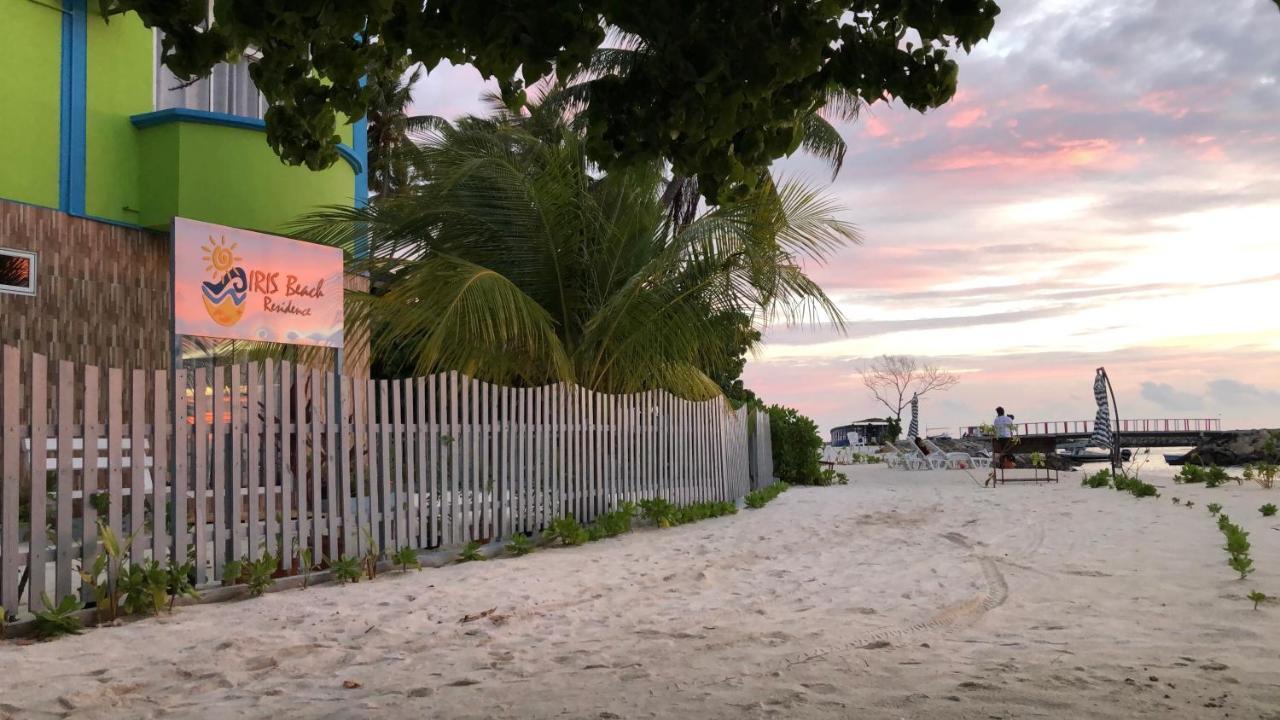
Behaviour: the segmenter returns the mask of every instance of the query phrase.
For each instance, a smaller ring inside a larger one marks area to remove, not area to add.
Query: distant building
[[[830,429],[831,440],[830,444],[834,447],[847,447],[860,444],[877,445],[888,440],[888,424],[884,419],[876,418],[870,418]]]

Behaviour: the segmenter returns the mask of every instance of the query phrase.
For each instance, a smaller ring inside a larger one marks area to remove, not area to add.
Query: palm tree
[[[356,269],[372,274],[376,288],[357,321],[373,327],[374,351],[389,374],[454,369],[494,382],[533,384],[566,380],[598,391],[629,392],[661,387],[686,397],[705,398],[720,393],[710,374],[733,365],[725,350],[741,328],[715,319],[727,313],[743,313],[759,322],[800,320],[819,313],[839,321],[839,310],[801,268],[802,260],[822,261],[833,249],[858,240],[854,227],[835,218],[836,205],[796,183],[762,188],[739,202],[710,209],[682,226],[672,222],[662,203],[663,175],[660,167],[638,167],[602,175],[587,161],[582,136],[562,123],[554,129],[540,123],[468,118],[432,132],[410,159],[415,182],[363,209],[332,208],[308,217],[297,229],[313,239],[354,247],[365,242],[373,252]]]
[[[419,64],[410,73],[408,61],[372,70],[366,77],[366,86],[372,95],[366,115],[367,123],[367,144],[368,186],[371,194],[380,195],[394,192],[412,181],[411,170],[406,149],[413,146],[413,136],[441,126],[444,122],[440,117],[429,115],[409,115],[406,110],[412,99],[412,87],[421,78],[422,68]]]
[[[569,76],[565,84],[554,83],[545,87],[540,104],[552,108],[570,117],[574,126],[585,132],[585,120],[582,112],[590,102],[593,84],[602,78],[626,75],[638,58],[648,50],[639,39],[618,33],[616,46],[596,49],[592,61],[579,71]],[[835,178],[842,168],[848,147],[832,121],[855,121],[865,103],[858,96],[841,87],[833,86],[828,92],[822,106],[814,108],[802,116],[796,129],[797,148],[826,162]],[[696,177],[674,173],[664,191],[664,204],[669,208],[672,219],[678,226],[690,222],[697,214],[701,199]],[[761,181],[768,182],[769,169],[761,169]]]

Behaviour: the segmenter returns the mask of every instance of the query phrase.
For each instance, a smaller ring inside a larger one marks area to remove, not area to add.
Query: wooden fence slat
[[[390,384],[392,395],[392,411],[391,420],[393,467],[393,513],[395,528],[393,549],[397,550],[406,546],[408,541],[406,529],[406,511],[407,497],[405,489],[405,460],[406,462],[404,423],[403,382],[394,379]]]
[[[122,487],[123,459],[123,410],[124,402],[122,369],[108,367],[107,417],[108,415],[107,442],[108,500],[109,504],[108,525],[118,541],[123,542],[123,491]]]
[[[369,380],[351,378],[351,396],[352,424],[355,431],[352,435],[353,453],[356,457],[356,531],[355,556],[365,552],[365,533],[374,533],[372,526],[372,508],[365,471],[366,465],[372,455],[372,448],[369,444],[369,426],[367,406],[369,402]],[[373,469],[369,469],[370,477]]]
[[[260,363],[252,362],[247,365],[246,421],[247,443],[247,494],[245,502],[247,509],[247,542],[249,555],[256,560],[262,555],[260,551],[271,553],[270,549],[265,547],[260,520],[261,486],[261,472],[266,464],[262,452],[263,422],[259,409],[262,403]]]
[[[424,446],[426,457],[425,471],[426,493],[424,501],[426,506],[426,520],[424,548],[435,548],[439,543],[438,524],[438,513],[440,493],[440,456],[439,427],[440,417],[438,404],[439,400],[437,389],[440,376],[436,374],[425,377],[425,412],[423,422],[425,427]]]
[[[338,447],[340,469],[339,476],[341,488],[340,494],[342,537],[342,552],[330,555],[336,559],[344,553],[350,553],[356,545],[356,535],[359,524],[357,507],[359,498],[354,481],[351,453],[358,433],[358,422],[355,415],[354,400],[354,388],[357,383],[354,379],[338,374],[339,390],[342,410],[339,414]],[[358,467],[359,455],[355,459]]]
[[[195,419],[193,444],[195,469],[192,486],[194,494],[194,525],[192,542],[195,548],[195,556],[197,584],[203,584],[208,581],[208,549],[206,537],[207,520],[208,466],[209,428],[208,410],[210,401],[205,367],[197,367],[194,371],[194,379]]]
[[[279,398],[280,426],[279,449],[280,464],[279,473],[279,488],[280,542],[279,551],[284,569],[291,566],[297,540],[292,521],[292,485],[296,470],[291,468],[290,459],[296,422],[293,416],[294,395],[297,391],[292,387],[294,374],[291,364],[287,361],[281,361],[279,371]]]
[[[243,480],[242,475],[243,464],[241,456],[242,450],[242,432],[244,421],[244,411],[242,407],[240,390],[243,377],[240,364],[233,364],[230,368],[230,382],[228,390],[230,421],[229,430],[230,452],[229,471],[226,490],[228,494],[229,515],[227,521],[230,545],[229,560],[240,560],[257,549],[250,547],[247,552],[242,538],[241,525],[244,499],[242,495]]]
[[[360,546],[362,554],[372,551],[372,546],[381,542],[383,518],[381,500],[382,495],[380,479],[382,476],[378,450],[379,444],[380,425],[378,419],[378,381],[370,379],[365,382],[365,400],[368,461],[368,488],[369,526]]]
[[[415,513],[411,517],[411,525],[413,529],[414,547],[421,548],[429,548],[427,522],[427,506],[428,488],[427,483],[426,450],[427,427],[425,401],[425,378],[420,377],[408,382],[414,399],[413,447],[411,480],[413,491]]]
[[[153,459],[151,504],[152,508],[152,529],[151,538],[152,558],[165,565],[169,539],[166,525],[169,519],[168,505],[170,496],[169,457],[170,428],[168,406],[171,401],[170,397],[167,370],[153,370],[151,383],[152,391],[152,423],[151,454]]]
[[[132,563],[142,563],[145,558],[145,520],[146,480],[147,470],[144,459],[148,453],[145,443],[147,393],[145,371],[140,369],[136,369],[131,372],[130,443],[130,517],[129,530],[132,541],[129,551]]]
[[[467,418],[462,428],[466,438],[464,445],[466,480],[464,492],[464,511],[466,534],[465,540],[470,541],[478,538],[477,500],[479,477],[478,436],[478,402],[479,390],[477,381],[473,378],[465,377],[463,408]]]
[[[382,530],[381,547],[385,552],[394,546],[394,502],[391,485],[391,421],[390,394],[387,380],[379,380],[378,387],[380,416],[381,454],[380,488],[381,502],[381,524]]]
[[[173,411],[173,479],[173,501],[170,510],[172,517],[170,525],[173,539],[171,556],[174,562],[181,564],[186,562],[189,544],[187,530],[188,525],[187,500],[190,483],[188,452],[192,428],[188,426],[186,397],[188,377],[186,369],[178,367],[173,369],[172,393],[171,400]],[[88,395],[86,390],[86,428],[88,425]],[[86,368],[86,389],[88,386],[88,368]],[[89,440],[86,430],[86,449]],[[89,532],[86,524],[85,533]]]
[[[296,546],[291,548],[292,558],[296,558],[301,551],[310,550],[313,558],[317,555],[311,544],[308,511],[308,494],[310,486],[309,480],[307,447],[310,434],[308,427],[308,411],[314,416],[314,410],[309,403],[307,389],[307,370],[301,365],[294,363],[293,395],[295,400],[294,467],[293,490],[296,514]]]
[[[422,496],[417,480],[417,407],[416,384],[411,377],[401,381],[404,387],[404,540],[408,547],[421,547],[417,540],[417,504]]]
[[[277,558],[282,566],[286,559],[284,550],[278,546],[277,537],[279,526],[277,520],[277,454],[279,449],[278,440],[278,397],[277,368],[272,358],[266,358],[262,364],[261,376],[262,386],[260,400],[262,406],[261,455],[262,461],[261,480],[263,532],[266,552]]]
[[[477,381],[477,398],[478,412],[476,418],[478,430],[478,452],[476,458],[478,477],[476,491],[477,538],[484,539],[493,537],[489,528],[489,495],[488,491],[489,457],[488,451],[489,439],[488,425],[489,421],[488,405],[490,384]]]
[[[227,449],[228,430],[225,415],[227,411],[225,393],[227,389],[225,367],[215,365],[212,369],[212,414],[211,425],[213,454],[212,458],[213,546],[214,580],[223,579],[226,561],[240,558],[227,558],[228,544],[228,516]]]
[[[74,509],[73,500],[75,481],[73,465],[74,443],[74,427],[76,423],[75,380],[75,368],[73,363],[64,360],[58,362],[57,405],[57,452],[56,557],[55,602],[59,602],[72,593],[72,582],[75,571],[72,564],[74,545]],[[159,505],[158,516],[163,513],[163,505]]]
[[[0,369],[2,388],[0,395],[0,411],[3,415],[0,425],[3,434],[0,443],[0,528],[0,602],[6,613],[15,612],[19,605],[19,495],[20,415],[19,411],[21,370],[19,353],[16,347],[3,346],[3,365]]]
[[[43,599],[46,590],[46,570],[48,542],[45,529],[47,525],[47,470],[48,400],[47,359],[42,355],[32,353],[28,380],[30,404],[29,411],[31,429],[29,523],[28,563],[29,575],[28,591],[29,607],[32,612],[45,610]]]
[[[323,384],[323,373],[317,368],[311,368],[309,395],[311,464],[308,487],[310,491],[310,499],[308,503],[312,524],[309,548],[312,552],[312,559],[323,556],[324,547],[323,543],[325,531],[322,500],[324,479],[323,472],[323,422],[328,421],[323,415],[325,394]],[[302,518],[299,522],[306,522],[307,513],[301,513]],[[299,493],[300,497],[305,497],[307,493]]]
[[[342,377],[339,373],[324,373],[325,391],[325,465],[328,465],[328,474],[329,503],[325,507],[329,522],[329,557],[338,557],[338,524],[342,517],[343,499],[347,493],[338,489],[338,469],[343,467],[338,452],[338,428],[343,426],[342,419],[338,415],[339,395]]]
[[[451,466],[450,470],[449,521],[450,543],[459,544],[463,542],[462,491],[464,480],[462,469],[461,456],[465,443],[462,436],[462,422],[464,413],[460,412],[462,404],[462,389],[459,373],[450,370],[449,377],[449,391],[448,398],[450,418],[450,435],[449,452]]]

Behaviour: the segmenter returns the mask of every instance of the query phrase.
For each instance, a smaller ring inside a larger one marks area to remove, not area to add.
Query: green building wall
[[[25,0],[0,0],[0,16],[3,20],[4,38],[0,45],[0,98],[5,99],[0,114],[0,197],[57,208],[59,199],[59,172],[61,92],[60,83],[62,13],[53,8]]]
[[[362,202],[363,147],[355,142],[364,125],[341,125],[338,132],[346,147],[346,159],[320,172],[283,164],[270,148],[261,122],[212,113],[181,111],[139,123],[141,117],[155,114],[154,35],[136,15],[113,16],[109,22],[101,17],[93,0],[64,0],[65,12],[55,9],[60,0],[0,0],[0,15],[6,30],[6,42],[0,44],[0,96],[8,101],[0,106],[0,200],[12,200],[128,225],[166,230],[173,215],[268,232],[279,232],[298,217],[321,206]],[[83,122],[64,123],[62,108],[77,84],[83,93]],[[73,58],[65,69],[64,58]]]
[[[140,186],[141,161],[138,133],[129,120],[132,115],[149,112],[153,109],[153,34],[134,14],[113,17],[109,23],[94,11],[91,2],[87,19],[87,86],[86,90],[85,211],[88,215],[139,225],[144,201]]]

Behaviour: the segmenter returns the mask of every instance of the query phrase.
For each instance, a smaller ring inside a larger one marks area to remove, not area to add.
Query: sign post
[[[186,418],[185,393],[180,395],[176,376],[182,365],[181,337],[189,335],[225,339],[331,348],[335,351],[334,375],[342,376],[343,323],[343,254],[339,248],[176,217],[171,224],[170,306],[171,354],[170,393],[173,406],[172,423],[176,435]],[[185,510],[185,498],[173,498],[175,551],[178,533],[185,532],[185,523],[179,524],[179,502]],[[335,381],[333,389],[338,417],[326,421],[339,423],[342,416],[340,383]],[[171,442],[174,454],[169,467],[177,469],[176,444]],[[235,486],[228,482],[228,496],[218,500],[228,503]],[[344,435],[339,431],[339,453],[345,452]]]

